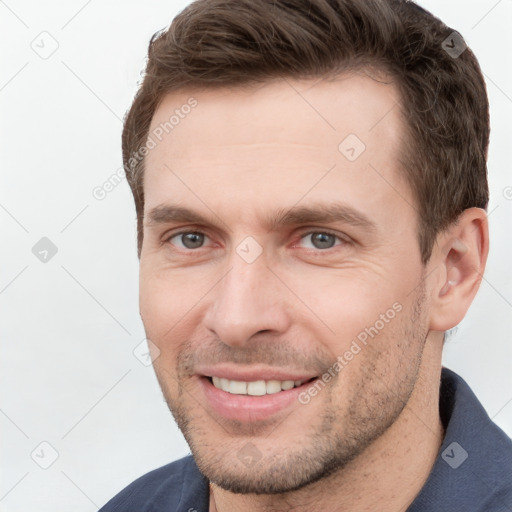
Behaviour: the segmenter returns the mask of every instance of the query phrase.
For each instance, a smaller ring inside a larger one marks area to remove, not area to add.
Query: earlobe
[[[487,219],[485,210],[477,208],[472,208],[464,211],[454,224],[438,236],[436,248],[433,252],[433,263],[438,270],[438,278],[432,291],[431,316],[431,330],[446,331],[456,326],[463,319],[473,300],[479,287],[485,267],[489,248]]]

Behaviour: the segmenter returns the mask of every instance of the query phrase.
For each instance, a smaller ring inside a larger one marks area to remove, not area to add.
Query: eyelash
[[[336,233],[329,230],[321,229],[316,229],[303,232],[299,235],[299,241],[308,236],[314,234],[318,234],[318,233],[332,236],[338,239],[342,243],[326,249],[306,249],[314,252],[324,253],[329,252],[334,249],[349,242],[348,238]],[[178,236],[186,234],[195,234],[204,235],[209,238],[208,234],[204,232],[198,230],[188,229],[173,233],[166,237],[163,241],[164,244],[170,243],[170,240]],[[179,249],[180,251],[185,252],[198,252],[204,247],[201,247],[197,249]]]

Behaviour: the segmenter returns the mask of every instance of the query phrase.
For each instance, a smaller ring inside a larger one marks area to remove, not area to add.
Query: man
[[[399,0],[197,0],[177,16],[168,30],[157,35],[150,43],[146,75],[124,124],[123,158],[136,203],[140,265],[140,308],[159,384],[193,455],[142,476],[109,502],[102,511],[482,511],[512,511],[512,442],[490,419],[464,380],[440,364],[445,334],[462,320],[479,287],[488,254],[486,161],[489,135],[488,102],[480,67],[460,35],[412,2]]]

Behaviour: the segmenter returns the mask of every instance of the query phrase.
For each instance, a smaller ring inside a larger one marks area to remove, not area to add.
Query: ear
[[[485,210],[478,208],[471,208],[464,211],[457,220],[438,236],[429,265],[436,277],[430,282],[433,286],[431,292],[430,329],[434,331],[446,331],[454,327],[461,322],[470,306],[478,290],[485,269],[489,248],[489,236],[487,216]]]

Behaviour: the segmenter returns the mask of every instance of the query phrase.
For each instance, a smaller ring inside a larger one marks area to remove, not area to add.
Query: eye
[[[300,241],[310,241],[304,247],[308,249],[327,250],[345,243],[347,241],[337,234],[326,231],[311,231],[300,236]],[[188,250],[193,250],[202,248],[209,237],[204,233],[196,231],[183,231],[172,235],[165,240],[166,243],[170,243],[179,249]]]
[[[169,237],[166,241],[182,249],[197,249],[201,247],[207,237],[204,233],[198,232],[181,232],[173,235]],[[171,242],[174,238],[179,242]]]
[[[302,235],[300,240],[310,240],[310,246],[305,248],[320,249],[330,249],[337,245],[341,245],[341,243],[336,244],[336,240],[339,240],[341,242],[346,242],[341,237],[333,233],[322,231],[314,231]]]

